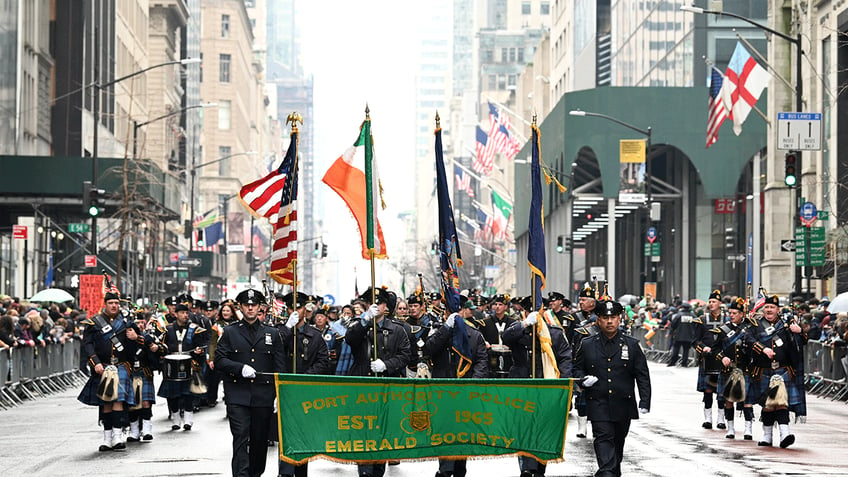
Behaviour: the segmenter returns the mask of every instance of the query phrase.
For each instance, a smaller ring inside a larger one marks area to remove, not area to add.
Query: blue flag
[[[533,310],[538,312],[542,307],[542,290],[545,286],[546,262],[544,231],[544,215],[541,178],[540,132],[535,123],[532,128],[531,185],[532,191],[529,216],[529,236],[528,263],[531,273],[531,286],[534,291],[533,295],[534,299]]]

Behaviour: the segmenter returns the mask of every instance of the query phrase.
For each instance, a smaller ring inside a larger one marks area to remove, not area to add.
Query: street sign
[[[180,265],[188,267],[196,267],[200,266],[202,262],[200,258],[184,258],[179,261]]]
[[[819,212],[818,210],[817,218],[820,220],[826,221],[829,220],[829,211],[824,211],[820,210]]]
[[[179,253],[170,253],[169,256],[169,260],[171,264],[177,264],[179,261]]]
[[[804,202],[799,211],[799,217],[802,223],[803,223],[809,227],[812,223],[816,220],[818,212],[816,206],[811,202]]]
[[[82,223],[68,223],[68,233],[86,233],[90,232],[90,224]]]
[[[782,150],[821,150],[821,145],[822,129],[821,122],[822,117],[821,113],[812,113],[780,112],[778,115],[777,137],[778,141],[777,149]]]
[[[642,204],[647,201],[647,194],[641,193],[619,193],[619,202],[626,203],[635,203]]]
[[[21,239],[26,240],[28,237],[28,227],[23,225],[12,225],[13,235],[13,239]]]
[[[795,232],[795,242],[796,246],[795,255],[796,266],[824,266],[825,262],[825,227],[796,227]],[[806,234],[809,233],[809,265],[807,262],[808,251],[806,245]]]
[[[88,268],[96,268],[97,266],[97,256],[95,255],[85,255],[84,260],[84,266]]]
[[[335,305],[335,300],[334,296],[330,294],[327,294],[323,296],[323,300],[325,304],[331,305]]]
[[[790,239],[788,240],[781,240],[780,245],[781,251],[786,252],[794,252],[796,249],[796,245],[795,240]]]
[[[654,243],[648,243],[644,244],[644,256],[648,256],[657,257],[661,256],[661,242],[656,242]]]
[[[601,281],[606,281],[605,274],[605,267],[590,267],[590,276],[595,278],[594,279],[594,280]]]
[[[646,157],[646,142],[644,139],[632,140],[621,139],[620,142],[620,163],[645,163]]]
[[[647,240],[652,244],[653,244],[657,237],[657,231],[655,227],[649,227],[646,234]]]

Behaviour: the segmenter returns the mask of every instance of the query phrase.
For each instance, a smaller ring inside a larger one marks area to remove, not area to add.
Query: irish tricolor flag
[[[348,206],[358,225],[361,237],[363,258],[370,259],[373,252],[374,258],[387,258],[384,236],[378,220],[377,207],[378,203],[385,209],[381,196],[382,191],[374,155],[373,138],[371,134],[370,119],[366,119],[361,126],[360,134],[354,145],[346,150],[332,165],[325,174],[322,180],[340,196]]]
[[[506,238],[507,226],[512,213],[512,205],[494,191],[492,191],[491,196],[494,213],[494,222],[492,227],[493,235]]]

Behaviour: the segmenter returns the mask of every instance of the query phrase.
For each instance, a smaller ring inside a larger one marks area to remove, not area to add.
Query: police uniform
[[[683,303],[680,307],[681,311],[672,318],[670,328],[674,343],[670,359],[666,366],[674,366],[677,362],[682,350],[681,366],[684,367],[688,366],[689,352],[690,347],[699,340],[703,333],[703,324],[701,318],[695,316],[691,311],[691,305],[688,303]]]
[[[453,322],[448,319],[445,325],[438,328],[428,337],[424,346],[426,354],[430,356],[432,364],[432,378],[470,378],[479,379],[488,377],[488,358],[485,341],[481,333],[472,327],[468,326],[464,319],[458,314],[453,314]],[[439,470],[435,477],[465,477],[467,471],[465,459],[455,460],[439,459]],[[471,311],[477,307],[470,300],[465,299],[463,305],[466,311],[461,313],[471,316]],[[463,351],[461,355],[457,350]]]
[[[509,373],[509,378],[529,378],[532,374],[533,353],[532,348],[535,337],[535,377],[539,378],[543,377],[543,350],[538,334],[533,332],[536,323],[529,323],[525,326],[524,320],[512,323],[502,334],[503,343],[509,347],[514,361]],[[572,347],[568,342],[561,327],[545,321],[551,340],[551,346],[555,359],[559,378],[569,378],[572,374]],[[546,469],[546,465],[530,457],[518,457],[521,476],[544,476]],[[528,315],[528,320],[534,316],[538,320],[545,320],[544,316],[536,312],[533,316]],[[529,309],[532,305],[525,303]]]
[[[126,448],[123,432],[123,428],[129,425],[128,407],[135,405],[135,396],[131,382],[132,365],[137,348],[143,344],[143,338],[137,327],[126,319],[120,310],[113,316],[106,315],[105,311],[91,318],[85,318],[81,323],[85,328],[82,341],[81,355],[86,358],[91,371],[89,378],[78,396],[78,400],[84,404],[99,407],[100,419],[104,427],[103,442],[99,447],[100,451]],[[107,369],[111,366],[115,366],[117,377],[117,394],[106,400],[102,400],[97,393],[101,385],[101,375],[94,370],[99,365]],[[111,301],[120,299],[116,293],[107,292],[104,297],[104,305]],[[136,340],[130,340],[126,335],[130,328],[139,336]]]
[[[549,292],[548,299],[550,301],[560,300],[562,302],[560,311],[555,312],[551,311],[555,315],[561,326],[568,342],[573,344],[574,340],[574,333],[579,324],[570,310],[572,304],[562,293],[553,291],[555,292]]]
[[[227,327],[218,344],[215,353],[215,368],[222,373],[226,398],[227,411],[233,440],[232,475],[238,477],[254,477],[262,475],[266,462],[268,430],[276,396],[273,373],[286,372],[285,351],[279,332],[274,328],[261,323],[255,318],[251,321],[246,318]],[[258,290],[248,289],[238,294],[236,301],[243,305],[258,305],[264,302],[264,296]]]
[[[506,329],[516,321],[515,319],[510,316],[510,311],[508,307],[503,316],[499,319],[495,314],[484,320],[483,328],[480,330],[487,342],[491,345],[502,344],[501,336]],[[511,301],[509,295],[499,294],[493,298],[492,303],[500,303],[505,305],[509,305]]]
[[[599,468],[596,476],[620,476],[625,439],[629,431],[631,420],[650,410],[651,386],[647,361],[637,340],[617,330],[612,337],[608,337],[602,332],[584,339],[576,354],[574,362],[574,378],[583,381],[587,405],[587,414],[593,425],[594,447]],[[620,315],[623,311],[621,305],[613,301],[599,301],[595,309],[599,315],[610,316]],[[639,395],[638,411],[633,387],[638,387]]]
[[[335,329],[329,319],[328,320],[323,329],[320,329],[314,324],[316,330],[321,336],[327,348],[330,372],[325,374],[335,374],[335,372],[339,359],[343,342],[343,335],[340,334],[337,327]],[[326,312],[323,310],[316,310],[312,320],[314,320],[316,315],[323,314],[326,316]]]
[[[411,349],[408,336],[402,327],[389,318],[371,317],[369,309],[358,319],[354,319],[347,331],[345,340],[351,348],[353,362],[350,372],[351,376],[371,376],[377,374],[389,377],[405,377],[407,364],[412,360]],[[384,462],[375,464],[361,464],[357,466],[360,477],[383,477],[386,466]],[[377,360],[372,362],[372,351],[375,322],[377,335]],[[377,301],[389,299],[387,294]],[[384,369],[381,371],[371,371],[375,369]]]
[[[798,377],[799,368],[803,360],[803,348],[807,340],[806,334],[794,322],[788,323],[777,314],[772,322],[764,315],[758,319],[744,339],[751,352],[750,376],[746,400],[748,404],[756,403],[762,405],[761,420],[763,424],[763,437],[757,445],[771,447],[773,426],[778,423],[780,436],[780,447],[784,448],[793,444],[796,438],[789,430],[789,408],[803,404],[805,396],[805,389]],[[781,382],[785,390],[785,402],[771,401],[779,395],[776,391]],[[780,306],[777,295],[766,297],[764,307],[769,305]],[[771,350],[773,357],[769,358],[766,350]]]
[[[179,320],[175,319],[167,328],[162,341],[166,349],[166,354],[188,354],[191,358],[191,368],[192,380],[197,379],[194,375],[202,376],[202,370],[205,363],[206,349],[208,342],[207,330],[188,320],[184,325],[179,325]],[[198,395],[191,393],[191,382],[163,379],[157,395],[167,399],[169,411],[171,415],[172,430],[182,429],[191,431],[193,424],[194,400]],[[186,304],[177,304],[176,312],[184,311],[189,312]],[[197,348],[201,349],[200,353],[195,352]]]

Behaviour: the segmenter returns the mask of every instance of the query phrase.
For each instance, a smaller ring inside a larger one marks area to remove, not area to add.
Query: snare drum
[[[496,378],[507,378],[510,370],[513,364],[512,354],[510,349],[506,346],[505,345],[492,345],[488,351],[489,359],[489,366],[492,376]]]
[[[186,354],[169,354],[164,357],[163,375],[163,379],[167,381],[181,381],[188,382],[191,377],[191,357]]]

